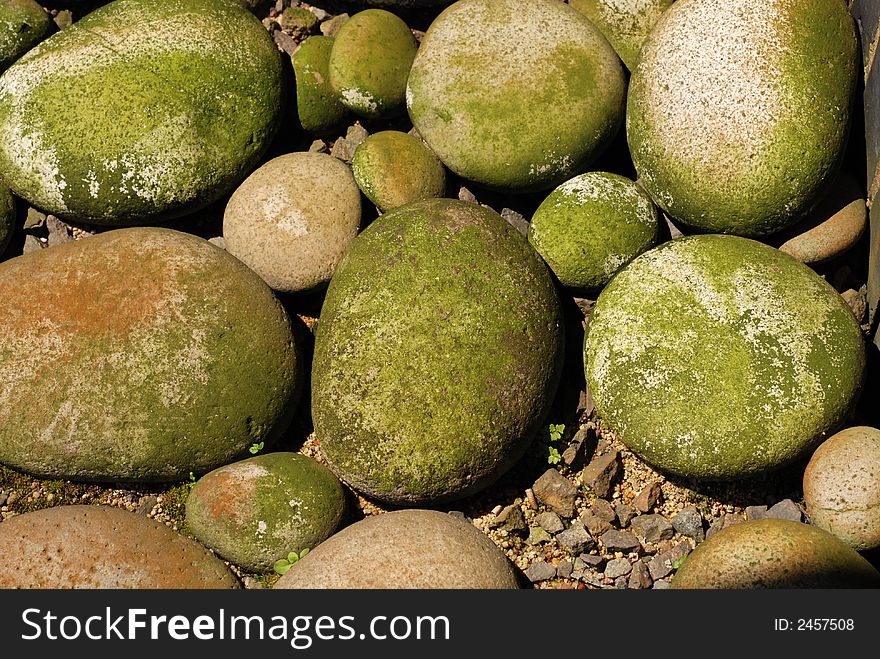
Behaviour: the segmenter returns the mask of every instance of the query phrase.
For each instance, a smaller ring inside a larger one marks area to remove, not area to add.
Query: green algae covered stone
[[[118,0],[103,6],[31,50],[0,77],[0,171],[8,186],[33,205],[69,220],[117,226],[162,221],[202,208],[233,188],[259,160],[277,130],[283,104],[284,76],[277,48],[259,21],[248,11],[227,0]]]
[[[404,21],[390,12],[379,9],[370,9],[356,14],[346,21],[335,37],[329,61],[330,83],[344,106],[360,116],[372,119],[392,116],[404,113],[406,81],[419,44]]]
[[[620,268],[656,243],[659,230],[659,213],[648,195],[634,182],[616,174],[593,172],[575,177],[554,190],[537,210],[530,224],[528,239],[564,286],[582,289],[596,289],[605,285]]]
[[[281,452],[261,455],[222,467],[203,476],[191,490],[186,503],[186,525],[200,541],[226,559],[245,569],[262,572],[269,571],[277,561],[287,557],[289,553],[313,548],[332,534],[343,519],[346,505],[345,490],[331,471],[311,458],[301,454]]]
[[[675,0],[569,0],[570,6],[587,16],[602,32],[612,45],[629,70],[633,70],[643,43],[664,11],[672,5]]]
[[[300,124],[305,131],[318,135],[331,133],[344,125],[349,115],[347,108],[341,103],[329,81],[329,67],[330,53],[333,46],[333,39],[325,36],[311,36],[303,42],[293,55],[292,60],[296,81],[296,104]]]
[[[0,183],[0,257],[8,245],[14,233],[16,216],[16,206],[15,197],[7,187]]]
[[[631,450],[663,471],[691,478],[730,479],[766,472],[803,456],[846,420],[855,403],[862,384],[866,356],[860,329],[845,301],[822,278],[790,256],[754,241],[733,236],[705,235],[678,239],[646,252],[620,271],[599,296],[590,318],[585,345],[586,376],[595,404],[607,424]]]
[[[352,487],[368,495],[392,503],[431,503],[461,497],[486,487],[521,457],[548,410],[558,383],[563,338],[560,305],[549,272],[525,239],[496,213],[467,202],[437,199],[411,203],[378,219],[355,239],[332,278],[318,325],[312,375],[312,412],[319,445],[335,472]]]
[[[750,0],[684,0],[676,3],[665,13],[645,43],[631,79],[627,113],[627,136],[632,158],[642,182],[656,202],[674,218],[701,231],[752,236],[769,235],[799,221],[818,200],[836,175],[846,144],[857,77],[859,49],[854,24],[845,4],[836,0],[775,0],[767,3]]]
[[[671,581],[671,587],[679,589],[759,589],[784,588],[880,588],[880,573],[866,559],[830,533],[809,525],[782,519],[765,519],[745,522],[725,528],[703,542],[689,555]]]
[[[4,0],[0,5],[0,72],[4,71],[9,65],[50,34],[55,27],[49,14],[35,0]]]
[[[428,29],[412,67],[407,87],[407,105],[411,120],[423,138],[446,166],[462,177],[489,188],[519,192],[552,188],[581,171],[605,149],[623,122],[626,86],[623,65],[606,39],[585,16],[556,0],[460,0],[442,12]]]
[[[5,300],[0,322],[0,398],[0,463],[43,477],[98,481],[166,481],[186,478],[190,472],[201,473],[232,461],[254,443],[272,444],[288,425],[300,390],[300,370],[289,316],[260,278],[232,255],[196,236],[160,228],[133,228],[109,232],[21,256],[0,264],[0,299]],[[22,281],[34,288],[22,296]]]
[[[383,131],[370,136],[356,149],[352,162],[355,180],[363,193],[384,213],[411,202],[443,196],[446,189],[445,169],[437,157],[417,137],[398,131]]]

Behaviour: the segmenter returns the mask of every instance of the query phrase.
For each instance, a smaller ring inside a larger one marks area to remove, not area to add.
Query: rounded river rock
[[[401,510],[367,518],[337,533],[295,564],[277,583],[275,588],[304,589],[515,589],[519,587],[514,569],[502,551],[488,538],[471,524],[441,512],[428,510]]]
[[[645,253],[620,271],[600,295],[591,315],[585,343],[586,376],[596,407],[608,425],[630,449],[661,470],[692,478],[729,479],[749,476],[777,468],[807,453],[844,422],[856,402],[863,380],[865,352],[861,331],[845,301],[829,284],[804,265],[774,248],[743,238],[716,234],[676,239]]]
[[[120,509],[104,506],[73,505],[51,508],[12,517],[0,524],[0,556],[6,557],[0,563],[0,588],[55,589],[219,589],[239,588],[238,581],[224,564],[198,543],[179,534],[158,521]]]
[[[102,481],[165,481],[179,479],[228,463],[255,442],[272,443],[288,426],[299,391],[299,368],[290,319],[268,287],[240,261],[199,237],[160,228],[136,228],[112,231],[21,256],[0,264],[0,298],[5,302],[0,321],[0,462],[41,477]],[[22,282],[29,282],[27,295],[21,293]]]
[[[277,130],[283,105],[284,79],[280,56],[273,41],[253,13],[227,0],[117,0],[91,13],[27,53],[0,77],[0,173],[14,192],[38,208],[69,220],[117,226],[164,221],[207,206],[234,187],[259,160]]]
[[[409,204],[376,220],[352,243],[331,281],[318,325],[312,379],[312,409],[316,434],[323,453],[339,476],[351,486],[370,496],[393,503],[427,503],[458,498],[488,486],[521,456],[548,410],[558,383],[563,338],[558,297],[547,268],[521,235],[495,212],[460,201],[437,199]]]

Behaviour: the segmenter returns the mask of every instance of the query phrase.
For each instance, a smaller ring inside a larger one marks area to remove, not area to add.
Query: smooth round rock
[[[15,197],[7,187],[0,182],[0,254],[1,256],[11,240],[15,230],[16,212],[16,204]]]
[[[671,581],[671,587],[681,589],[759,589],[782,588],[880,588],[880,573],[866,560],[855,551],[833,535],[812,526],[793,521],[777,519],[764,519],[745,522],[724,528],[700,544],[686,559]]]
[[[865,195],[857,181],[850,175],[842,173],[832,187],[828,194],[809,214],[806,220],[773,237],[773,245],[779,245],[780,250],[807,264],[817,264],[837,257],[845,253],[855,245],[866,229],[867,225],[867,210]]]
[[[0,555],[9,558],[0,562],[0,588],[51,589],[220,589],[239,588],[238,581],[228,568],[201,545],[177,533],[158,521],[114,507],[76,505],[51,508],[10,517],[0,524]]]
[[[340,101],[329,82],[329,67],[330,53],[333,46],[333,38],[318,35],[307,38],[293,54],[292,59],[296,82],[296,101],[298,118],[304,131],[318,135],[332,133],[345,124],[349,114],[347,109]]]
[[[597,409],[607,424],[629,448],[660,470],[695,479],[735,479],[773,470],[808,453],[848,418],[862,385],[866,354],[860,328],[846,303],[828,283],[803,264],[767,245],[735,236],[705,235],[677,239],[644,253],[619,272],[600,295],[592,312],[585,343],[586,378]]]
[[[845,4],[835,0],[808,0],[761,2],[750,0],[685,0],[670,7],[646,40],[630,82],[627,115],[627,137],[636,171],[654,200],[674,218],[701,231],[752,236],[768,235],[800,221],[833,181],[845,149],[859,65],[855,26]]]
[[[813,524],[835,535],[851,546],[859,550],[867,550],[880,547],[880,430],[862,426],[845,429],[826,440],[814,453],[805,471],[803,481],[804,497],[808,513]]]
[[[528,235],[529,241],[547,263],[563,285],[580,289],[598,289],[605,285],[620,268],[637,256],[654,246],[658,238],[660,226],[660,215],[649,196],[634,182],[619,175],[601,172],[591,172],[576,177],[556,188],[537,209],[530,224]]]
[[[587,16],[602,32],[612,45],[629,70],[633,70],[643,43],[665,10],[673,4],[674,0],[609,0],[569,0],[570,6]]]
[[[0,78],[0,171],[14,192],[38,208],[69,220],[116,226],[164,221],[203,208],[232,189],[256,164],[275,135],[281,117],[285,82],[278,49],[258,19],[246,9],[225,0],[117,0],[96,10],[31,50]]]
[[[583,170],[611,142],[623,120],[626,88],[623,66],[607,40],[585,16],[556,0],[461,0],[440,13],[423,38],[408,81],[407,102],[410,118],[424,140],[446,166],[462,177],[489,188],[519,192],[552,188]]]
[[[348,0],[350,4],[365,7],[381,7],[406,10],[415,9],[420,9],[434,7],[446,4],[451,4],[454,0]]]
[[[467,202],[437,199],[411,203],[376,220],[352,243],[330,283],[317,330],[312,376],[312,413],[319,446],[336,474],[355,489],[371,497],[395,504],[427,504],[463,497],[490,485],[521,457],[549,409],[558,383],[563,339],[559,300],[548,270],[522,236],[496,213]]]
[[[245,263],[258,274],[276,291],[299,292],[311,290],[328,282],[343,253],[357,234],[361,219],[361,197],[350,168],[339,160],[326,154],[297,152],[275,158],[256,170],[233,194],[224,212],[223,231],[227,251]]]
[[[354,177],[361,191],[384,213],[411,202],[443,196],[446,190],[446,180],[445,169],[439,159],[417,137],[398,131],[383,131],[370,136],[356,148],[352,163]]]
[[[168,481],[186,478],[190,472],[202,473],[234,460],[256,442],[271,445],[288,426],[301,389],[301,370],[289,316],[261,279],[237,259],[207,241],[192,235],[160,228],[136,228],[113,231],[20,256],[0,264],[0,294],[5,310],[0,316],[0,402],[0,462],[44,478],[101,481]]]
[[[294,565],[275,585],[276,589],[514,589],[519,587],[514,569],[502,551],[473,525],[441,512],[429,510],[401,510],[367,518],[344,529],[323,543]]]
[[[330,55],[329,68],[330,83],[344,106],[360,116],[375,119],[402,114],[405,106],[405,93],[407,77],[418,47],[414,36],[404,21],[390,12],[380,9],[369,9],[356,14],[346,21],[336,35]]]
[[[54,25],[51,17],[35,0],[5,0],[0,6],[0,72],[2,72],[17,59],[53,32]]]
[[[311,458],[300,454],[280,452],[261,455],[222,467],[203,476],[192,489],[186,501],[186,524],[197,539],[226,559],[248,570],[264,572],[271,570],[274,564],[292,551],[311,550],[335,531],[343,517],[346,505],[345,493],[340,482],[328,469]]]

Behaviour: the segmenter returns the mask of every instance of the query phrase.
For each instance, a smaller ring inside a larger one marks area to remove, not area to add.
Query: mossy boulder
[[[605,285],[620,268],[640,254],[654,246],[658,238],[660,226],[660,215],[649,196],[634,182],[619,175],[602,172],[590,172],[571,179],[552,192],[538,208],[531,221],[528,234],[529,241],[543,258],[563,285],[578,289],[598,289]]]
[[[723,529],[706,540],[689,555],[671,581],[672,588],[682,589],[759,589],[782,588],[880,588],[880,573],[865,559],[839,539],[823,530],[802,523],[778,519],[765,519],[745,522]]]
[[[865,350],[860,329],[843,297],[813,271],[782,252],[754,241],[733,236],[707,235],[676,239],[645,253],[621,270],[601,293],[591,314],[585,342],[586,378],[597,409],[607,424],[630,449],[661,470],[691,478],[730,479],[749,476],[775,469],[808,453],[846,420],[857,400],[863,380]]]
[[[300,454],[282,452],[261,455],[225,466],[206,474],[195,484],[186,502],[186,525],[200,541],[226,559],[245,569],[263,572],[271,570],[275,563],[290,553],[313,548],[332,534],[342,520],[346,505],[345,491],[339,481],[328,469],[311,458]]]
[[[303,129],[311,134],[322,135],[332,133],[344,125],[349,115],[347,108],[341,103],[329,80],[329,67],[330,53],[333,46],[333,38],[315,35],[305,40],[291,57],[295,74],[296,86],[296,103],[298,118]]]
[[[15,197],[8,188],[0,182],[0,257],[8,245],[14,233],[16,217],[16,204]]]
[[[809,515],[813,524],[835,535],[854,548],[864,551],[880,547],[880,430],[870,427],[858,426],[841,431],[823,443],[814,453],[805,471],[803,481],[804,498]]]
[[[354,176],[361,191],[384,213],[411,202],[443,196],[446,189],[445,168],[438,158],[417,137],[398,131],[383,131],[370,136],[356,148],[352,163]]]
[[[372,119],[395,116],[404,113],[406,82],[418,45],[407,24],[393,13],[379,9],[370,9],[354,14],[342,27],[336,35],[330,55],[329,68],[330,83],[342,104],[360,116]]]
[[[290,318],[260,278],[238,260],[201,238],[163,228],[121,229],[17,257],[0,265],[0,296],[6,308],[0,318],[0,381],[8,384],[0,393],[0,462],[38,476],[93,481],[169,481],[208,471],[243,455],[253,443],[272,444],[289,423],[299,393],[301,376]],[[22,295],[22,282],[28,282],[28,294]]]
[[[514,569],[502,551],[488,538],[471,524],[442,512],[427,510],[402,510],[367,518],[339,532],[292,566],[276,585],[280,589],[517,589],[518,583]]]
[[[626,86],[622,64],[607,40],[585,16],[556,0],[461,0],[442,12],[427,31],[414,62],[407,86],[407,107],[414,126],[445,165],[459,175],[485,187],[507,191],[549,189],[579,173],[605,149],[623,122]]]
[[[845,147],[858,72],[858,44],[853,20],[845,4],[834,0],[801,0],[784,3],[755,2],[751,0],[689,0],[670,7],[645,42],[630,84],[627,114],[627,138],[637,172],[654,200],[674,218],[701,231],[749,236],[769,235],[801,220],[835,178]]]
[[[618,0],[570,0],[570,6],[588,17],[604,34],[629,70],[633,70],[643,43],[665,10],[673,4],[674,0],[626,0],[622,3]]]
[[[413,203],[380,217],[354,240],[330,283],[318,325],[312,376],[312,413],[320,448],[336,473],[356,490],[386,502],[427,504],[462,497],[489,485],[522,456],[550,405],[558,383],[563,340],[559,301],[548,270],[524,238],[495,212],[467,202],[437,199]]]
[[[30,51],[0,77],[0,171],[6,183],[30,204],[69,220],[117,226],[164,221],[203,208],[233,188],[259,160],[277,130],[283,105],[284,78],[278,49],[258,20],[248,11],[227,0],[118,0],[99,8]]]
[[[327,283],[345,250],[357,234],[361,219],[361,197],[350,168],[339,160],[326,154],[298,152],[284,155],[269,161],[249,176],[235,192],[228,203],[223,217],[223,233],[227,251],[245,263],[257,273],[275,290],[287,292],[308,291]]]
[[[53,22],[49,14],[34,0],[5,0],[0,6],[0,72],[4,71],[7,67],[38,43],[51,34],[54,28]]]
[[[239,587],[237,579],[223,563],[198,543],[179,534],[158,521],[120,509],[104,506],[73,505],[56,507],[11,517],[0,524],[0,552],[10,560],[0,561],[0,588],[53,589],[226,589]]]

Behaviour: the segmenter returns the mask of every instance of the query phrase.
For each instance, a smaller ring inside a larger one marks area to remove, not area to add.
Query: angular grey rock
[[[529,528],[529,534],[525,542],[531,545],[535,545],[546,542],[552,541],[550,535],[542,528],[538,526],[533,526]]]
[[[620,526],[624,527],[628,526],[631,521],[638,513],[636,509],[628,505],[621,503],[617,503],[614,507]]]
[[[767,517],[767,506],[761,506],[758,505],[754,506],[749,506],[745,508],[745,513],[746,519],[750,521],[764,519]]]
[[[594,458],[583,470],[580,477],[581,483],[587,486],[600,498],[607,498],[612,491],[614,482],[621,470],[620,458],[618,451],[613,451]]]
[[[368,138],[370,134],[359,122],[348,127],[345,138],[346,143],[348,147],[349,153],[354,154],[358,146]]]
[[[798,522],[802,522],[803,513],[801,509],[795,502],[790,499],[784,499],[768,509],[766,517],[773,519],[780,519]]]
[[[572,576],[573,569],[573,565],[571,561],[567,560],[563,560],[558,563],[556,567],[556,577],[566,579]]]
[[[597,568],[604,563],[606,559],[602,556],[584,553],[578,556],[575,562],[579,561],[585,566],[593,568]]]
[[[36,251],[38,251],[43,249],[47,246],[39,240],[36,236],[30,234],[26,234],[22,253],[25,254]]]
[[[672,538],[674,534],[674,530],[672,524],[662,515],[654,514],[636,516],[631,522],[631,529],[640,540],[644,543],[658,544],[660,542]]]
[[[526,577],[533,583],[544,581],[555,578],[557,574],[554,566],[544,561],[540,561],[532,564],[525,571]]]
[[[597,537],[612,529],[611,524],[600,518],[590,510],[586,510],[581,513],[579,519],[593,536]]]
[[[592,537],[582,525],[575,523],[568,529],[556,535],[556,540],[558,544],[567,550],[570,554],[575,555],[580,554],[596,545]]]
[[[633,565],[628,582],[628,588],[633,589],[645,589],[650,588],[653,582],[649,573],[647,565],[643,561],[638,561]]]
[[[669,575],[672,571],[671,562],[666,559],[662,554],[657,556],[654,556],[648,564],[648,568],[651,578],[655,581]]]
[[[633,534],[625,531],[611,530],[603,534],[600,539],[605,547],[610,551],[615,551],[630,552],[640,548],[640,542]]]
[[[508,208],[502,208],[500,215],[524,237],[528,237],[529,226],[529,222],[519,213]]]
[[[651,511],[660,499],[662,492],[660,483],[655,481],[645,486],[636,496],[633,502],[634,507],[642,513],[647,513]]]
[[[324,36],[335,37],[338,32],[341,28],[350,18],[347,13],[343,13],[327,20],[323,21],[320,26],[320,31]]]
[[[550,534],[557,533],[565,529],[563,522],[555,512],[547,511],[536,516],[535,520],[538,525]]]
[[[609,524],[613,524],[617,518],[617,514],[613,506],[607,501],[603,499],[597,499],[591,503],[590,508],[592,513]]]
[[[573,470],[577,470],[582,469],[585,463],[588,447],[594,443],[595,437],[595,430],[590,426],[584,426],[577,431],[563,453],[562,456],[563,463]]]
[[[621,576],[614,580],[614,588],[622,590],[627,588],[628,580],[626,576]]]
[[[570,481],[559,473],[556,469],[550,468],[535,482],[532,488],[537,499],[546,506],[561,516],[567,518],[573,517],[575,513],[575,505],[578,495],[578,490]]]
[[[518,504],[511,504],[502,509],[501,511],[492,522],[491,526],[503,529],[514,533],[526,530],[528,528],[522,511]]]
[[[74,240],[71,230],[68,226],[53,215],[46,216],[46,226],[49,232],[48,239],[48,244],[50,247],[66,243]]]
[[[604,571],[604,576],[607,578],[616,579],[619,577],[627,575],[632,571],[632,564],[625,558],[609,560]]]
[[[670,582],[665,580],[655,580],[653,585],[653,589],[670,589]]]
[[[693,538],[699,542],[704,539],[704,535],[702,515],[697,508],[690,506],[683,509],[676,514],[672,521],[673,528],[680,534]]]

